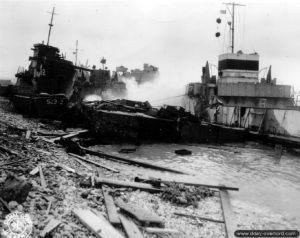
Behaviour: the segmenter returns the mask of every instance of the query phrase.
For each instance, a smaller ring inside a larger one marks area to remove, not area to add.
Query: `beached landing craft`
[[[272,79],[270,67],[266,78],[259,79],[259,55],[255,52],[251,54],[246,54],[241,51],[234,52],[234,16],[235,6],[239,6],[239,4],[233,3],[225,3],[233,7],[230,12],[232,19],[230,23],[231,37],[231,52],[219,55],[218,62],[218,77],[210,75],[210,69],[208,61],[202,69],[202,74],[201,82],[191,83],[186,86],[186,91],[184,101],[184,107],[196,115],[211,123],[222,125],[229,127],[234,127],[236,130],[247,129],[252,136],[263,135],[265,139],[269,139],[281,142],[296,144],[300,144],[300,110],[295,104],[291,85],[280,85],[276,84],[276,79]],[[217,19],[217,23],[221,23],[221,19]],[[220,37],[220,33],[216,33],[216,37]],[[222,13],[226,12],[223,9]]]
[[[110,76],[110,71],[106,69],[101,69],[80,67],[70,61],[65,59],[65,55],[60,54],[59,48],[49,45],[50,36],[53,25],[53,17],[55,13],[53,8],[47,42],[47,44],[41,43],[33,45],[33,56],[29,58],[30,64],[27,70],[20,67],[16,75],[17,79],[16,85],[12,86],[12,100],[15,108],[21,112],[35,116],[44,117],[57,117],[63,114],[66,110],[69,101],[76,102],[80,101],[89,94],[100,94],[109,87],[115,90],[125,90],[124,85],[117,81],[113,81]],[[76,52],[77,55],[77,47]]]

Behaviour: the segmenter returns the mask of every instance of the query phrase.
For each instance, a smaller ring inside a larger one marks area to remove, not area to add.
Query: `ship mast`
[[[53,24],[53,17],[55,14],[55,8],[54,6],[51,14],[51,20],[49,24],[49,29],[47,42],[47,46],[49,46],[49,42],[51,33],[51,29],[53,26],[52,22]]]
[[[234,30],[235,14],[235,6],[246,6],[242,4],[239,4],[234,2],[232,3],[222,3],[226,5],[230,14],[232,18],[232,20],[230,24],[231,38],[231,45],[232,53],[234,53]],[[228,7],[230,5],[232,6],[232,10],[230,11]]]

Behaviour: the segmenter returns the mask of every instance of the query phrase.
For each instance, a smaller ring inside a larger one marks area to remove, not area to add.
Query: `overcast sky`
[[[19,66],[28,67],[28,58],[32,53],[31,49],[34,43],[40,43],[47,40],[48,26],[51,17],[49,13],[54,5],[57,13],[54,18],[50,44],[59,48],[62,52],[67,54],[67,59],[75,60],[71,50],[75,48],[75,41],[79,40],[79,61],[85,64],[87,60],[90,66],[95,65],[99,66],[100,59],[104,56],[107,60],[107,66],[113,71],[116,66],[123,65],[131,68],[142,67],[143,63],[149,63],[159,67],[161,72],[160,80],[165,83],[160,85],[172,88],[177,92],[188,82],[200,80],[201,68],[207,60],[216,66],[218,54],[228,51],[228,27],[224,27],[227,20],[225,15],[220,15],[220,10],[226,7],[218,0],[150,0],[146,1],[138,0],[100,0],[98,1],[0,1],[0,78],[13,78]],[[300,91],[300,49],[299,45],[300,29],[300,1],[296,0],[274,1],[261,0],[257,1],[241,1],[238,2],[247,6],[236,8],[236,50],[240,49],[246,53],[259,52],[261,69],[272,64],[273,75],[281,84],[293,84]],[[221,32],[221,37],[216,39],[215,34],[217,30]],[[223,22],[218,25],[215,20],[220,16]],[[214,74],[216,69],[212,67]]]

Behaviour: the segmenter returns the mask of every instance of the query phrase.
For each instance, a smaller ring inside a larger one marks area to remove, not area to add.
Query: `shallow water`
[[[280,160],[275,150],[271,147],[247,143],[249,144],[232,144],[227,146],[207,145],[193,145],[161,144],[143,145],[134,153],[127,155],[128,157],[155,161],[160,164],[173,168],[186,171],[193,175],[188,177],[180,175],[168,173],[163,174],[164,178],[173,178],[185,180],[193,180],[200,183],[215,184],[223,184],[227,186],[232,186],[241,188],[238,192],[232,191],[230,193],[233,205],[238,204],[242,204],[245,214],[250,213],[252,207],[257,207],[263,211],[269,211],[276,214],[282,215],[284,219],[295,228],[299,228],[300,220],[300,156],[284,152]],[[192,156],[178,156],[173,152],[177,149],[181,149],[184,148],[192,151]],[[116,152],[120,149],[120,146],[105,146],[103,149]],[[149,171],[148,176],[156,176],[154,173]]]

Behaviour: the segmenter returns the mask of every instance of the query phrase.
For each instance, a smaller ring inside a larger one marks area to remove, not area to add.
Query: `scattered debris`
[[[97,158],[89,155],[92,150],[79,146],[85,139],[73,137],[78,130],[71,129],[66,133],[61,130],[61,122],[45,121],[24,118],[18,119],[18,115],[14,115],[12,120],[6,120],[23,126],[25,129],[17,129],[21,126],[12,127],[10,131],[6,130],[7,125],[1,122],[1,117],[6,117],[6,114],[0,114],[0,196],[4,195],[2,191],[5,187],[5,182],[11,170],[16,171],[16,177],[23,179],[29,178],[30,188],[34,187],[26,194],[19,197],[26,197],[22,203],[13,197],[9,202],[0,197],[0,222],[5,218],[1,214],[5,214],[4,210],[11,212],[15,210],[29,213],[33,221],[33,235],[44,237],[89,237],[92,231],[97,237],[124,237],[119,233],[118,229],[131,238],[142,237],[152,238],[156,235],[177,237],[192,237],[202,231],[197,223],[189,223],[188,220],[171,214],[175,205],[163,200],[160,195],[169,186],[168,182],[157,179],[148,178],[142,181],[133,182],[133,177],[137,174],[141,175],[148,167],[159,171],[178,172],[163,166],[153,164],[149,161],[124,158],[107,153],[95,151]],[[112,171],[94,163],[102,164],[101,159],[107,159],[105,166],[115,168],[122,162],[126,163],[126,167],[134,169],[137,173],[129,175],[125,169],[116,174]],[[155,225],[163,226],[161,223],[146,221],[146,216],[150,217],[154,216],[171,227],[163,229],[154,227],[139,227],[140,223],[144,226]],[[81,213],[74,217],[70,212],[75,207],[85,207],[85,209],[78,209],[90,212],[87,216]],[[123,208],[116,208],[114,200],[121,200]],[[110,224],[115,225],[117,229],[110,230],[108,221],[103,218],[106,214]],[[45,142],[45,140],[59,139],[59,144]],[[135,152],[130,147],[124,147],[124,153]],[[221,235],[225,228],[221,226],[217,233]],[[12,187],[12,196],[19,190]],[[67,154],[65,150],[83,155]],[[184,212],[184,207],[180,206],[176,210]],[[102,186],[103,194],[96,188]],[[112,205],[114,212],[114,219],[111,215]],[[25,135],[27,131],[31,132],[29,137]],[[78,223],[77,216],[83,224]],[[91,218],[90,213],[96,214]],[[84,146],[91,146],[88,142]],[[84,180],[86,184],[81,188]],[[91,186],[94,180],[95,187]],[[99,211],[91,209],[96,207]],[[39,184],[44,184],[45,189]],[[225,188],[223,186],[213,188]],[[214,206],[219,206],[213,202]],[[130,216],[134,217],[131,221]],[[122,187],[117,189],[113,187]]]
[[[213,196],[214,192],[209,189],[204,187],[199,187],[185,186],[184,184],[170,183],[169,183],[167,187],[163,187],[162,189],[163,191],[161,195],[162,199],[169,201],[176,204],[189,206],[187,205],[193,205],[194,207],[198,207],[198,202],[202,199],[208,197]]]

